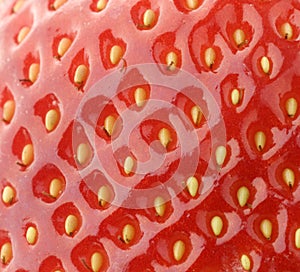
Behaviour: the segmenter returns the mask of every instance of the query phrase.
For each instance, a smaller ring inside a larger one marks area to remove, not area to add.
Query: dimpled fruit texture
[[[0,0],[0,7],[0,162],[0,271],[62,271],[138,271],[187,271],[192,272],[247,271],[300,272],[300,109],[300,4],[298,0],[98,0]]]

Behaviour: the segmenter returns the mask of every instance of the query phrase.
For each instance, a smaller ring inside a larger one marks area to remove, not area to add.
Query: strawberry
[[[82,0],[78,1],[58,0],[41,1],[27,0],[1,1],[0,2],[1,29],[0,132],[0,190],[0,247],[1,271],[191,271],[300,271],[300,140],[299,117],[300,6],[297,0],[219,0],[215,1],[183,0],[156,1],[152,0]]]

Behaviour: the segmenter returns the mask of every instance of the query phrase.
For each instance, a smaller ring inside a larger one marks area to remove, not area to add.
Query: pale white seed
[[[256,132],[256,133],[254,137],[255,144],[258,151],[262,151],[264,149],[266,142],[266,136],[264,132],[260,131]]]
[[[98,0],[97,5],[97,10],[99,11],[103,10],[106,6],[107,4],[107,0]]]
[[[134,95],[135,101],[137,106],[140,107],[144,106],[145,103],[147,99],[147,95],[145,89],[140,87],[136,88]]]
[[[110,53],[110,62],[114,65],[118,64],[122,58],[123,56],[123,52],[122,48],[118,45],[115,45],[111,48]]]
[[[238,47],[244,44],[246,39],[246,37],[244,31],[240,29],[236,29],[233,34],[233,38],[235,42]]]
[[[80,85],[84,83],[87,79],[89,72],[89,70],[87,66],[83,64],[79,65],[76,69],[74,76],[74,83]]]
[[[294,185],[295,179],[295,175],[293,170],[289,168],[285,168],[282,173],[282,176],[284,181],[289,187],[293,187]]]
[[[166,208],[165,200],[161,196],[157,196],[154,200],[154,206],[156,214],[161,217],[164,216]]]
[[[210,70],[215,62],[216,58],[216,53],[214,49],[212,48],[207,48],[205,51],[204,55],[204,59],[207,66],[208,68],[209,66]]]
[[[193,10],[199,7],[199,0],[186,0],[186,4],[187,8]]]
[[[17,13],[22,7],[24,3],[24,0],[17,0],[12,9],[13,13]]]
[[[124,164],[124,171],[128,176],[131,173],[135,165],[135,161],[131,156],[127,156],[129,157],[126,157]]]
[[[56,10],[61,7],[61,6],[67,2],[67,0],[55,0],[53,4],[53,8]]]
[[[59,112],[55,109],[52,109],[48,111],[45,116],[45,126],[46,130],[50,132],[54,130],[57,126],[59,121],[60,116]]]
[[[86,165],[90,160],[92,155],[92,151],[90,145],[86,143],[82,143],[78,145],[76,155],[77,162],[81,165]]]
[[[158,136],[158,137],[162,145],[163,145],[166,149],[168,145],[171,141],[171,134],[169,130],[165,128],[163,128],[159,131]]]
[[[33,146],[32,144],[28,144],[24,146],[22,151],[21,158],[22,163],[24,166],[28,166],[33,162],[34,158],[34,151]]]
[[[0,255],[1,260],[2,264],[8,264],[11,260],[13,256],[12,247],[12,246],[11,242],[7,242],[3,244],[1,248]]]
[[[61,39],[58,45],[58,47],[57,52],[59,57],[60,57],[64,56],[67,51],[70,47],[72,43],[72,40],[66,37],[65,37]]]
[[[32,63],[29,68],[28,77],[29,80],[33,83],[37,80],[40,70],[40,64],[38,63]]]
[[[98,252],[94,252],[91,257],[91,261],[90,259],[91,264],[91,268],[93,272],[99,272],[103,264],[103,258],[102,254]]]
[[[111,195],[112,195],[111,191],[109,187],[105,185],[104,185],[100,187],[98,191],[98,201],[99,205],[103,207],[108,203],[111,201]]]
[[[15,192],[13,188],[11,186],[7,185],[6,185],[3,190],[2,195],[2,201],[6,204],[11,204],[13,201],[15,197]]]
[[[25,26],[21,28],[18,34],[17,39],[17,43],[19,44],[23,41],[30,31],[30,27],[26,26]]]
[[[184,255],[185,251],[185,244],[182,240],[178,240],[174,243],[173,248],[173,254],[174,258],[176,261],[180,261]]]
[[[282,24],[280,30],[281,34],[285,39],[290,40],[293,36],[293,29],[290,23],[286,22],[287,23]]]
[[[199,183],[197,179],[193,176],[188,178],[186,183],[189,194],[193,197],[195,197],[197,195],[199,187]]]
[[[219,236],[221,234],[223,227],[223,222],[222,218],[218,216],[214,216],[211,221],[211,227],[213,232],[215,236]]]
[[[156,16],[154,11],[150,9],[147,9],[144,14],[143,17],[143,22],[144,26],[148,27],[152,26],[155,20],[155,18]]]
[[[240,90],[239,90],[235,88],[235,89],[232,90],[231,95],[231,101],[233,105],[235,105],[239,104],[239,103],[241,99],[241,95]]]
[[[250,196],[250,193],[248,188],[244,186],[243,186],[239,188],[237,192],[237,196],[238,202],[241,207],[244,207],[247,203]]]
[[[242,268],[247,271],[250,271],[251,265],[251,261],[249,257],[247,255],[243,254],[241,257],[240,261],[241,261]]]
[[[76,216],[71,214],[72,215],[68,215],[65,221],[65,231],[68,236],[73,236],[74,233],[77,229],[79,224],[78,219]]]
[[[115,125],[116,119],[111,115],[110,115],[106,117],[104,121],[104,128],[108,135],[111,136],[113,133]]]
[[[261,66],[262,69],[265,74],[269,74],[270,72],[270,67],[271,67],[269,58],[265,56],[262,57],[260,62]]]
[[[191,115],[193,122],[195,125],[199,125],[201,121],[202,117],[202,113],[200,107],[196,105],[192,107],[191,110]]]
[[[263,219],[265,220],[262,220],[260,225],[260,229],[264,237],[269,240],[270,238],[271,240],[272,230],[272,224],[270,220],[267,219]]]
[[[130,224],[126,224],[123,229],[122,234],[123,241],[127,244],[128,244],[134,239],[135,233],[135,228]]]
[[[297,249],[300,249],[300,228],[298,228],[295,233],[295,245]]]
[[[227,153],[226,147],[224,146],[218,146],[216,149],[215,154],[216,158],[216,162],[218,166],[222,166],[225,160]]]
[[[178,63],[178,57],[176,53],[174,52],[169,52],[166,56],[166,63],[168,67],[168,70],[173,71],[175,71],[177,67]]]
[[[63,184],[61,180],[57,178],[55,178],[51,180],[49,187],[49,193],[51,197],[56,198],[60,195],[63,189]]]
[[[2,117],[4,121],[9,122],[11,121],[15,112],[15,102],[12,100],[8,100],[4,103],[3,108],[3,113]]]
[[[26,232],[26,239],[28,243],[28,244],[32,245],[36,243],[37,237],[37,229],[35,227],[31,226],[29,227],[28,228]]]
[[[285,106],[288,116],[292,118],[295,116],[298,108],[298,103],[296,99],[294,98],[289,98],[286,102]]]

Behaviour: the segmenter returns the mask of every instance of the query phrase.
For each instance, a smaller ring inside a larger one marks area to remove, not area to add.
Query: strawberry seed
[[[87,79],[89,72],[89,70],[87,66],[83,64],[79,65],[76,69],[74,76],[74,83],[80,85],[82,85]]]
[[[32,144],[28,144],[24,146],[21,156],[22,165],[27,166],[28,166],[33,162],[34,158],[34,151],[33,146]]]
[[[37,80],[40,70],[40,64],[38,63],[32,63],[29,68],[28,77],[29,81],[33,83]]]
[[[268,240],[272,239],[271,238],[272,232],[272,224],[270,220],[266,219],[262,220],[260,225],[260,229],[264,237]]]
[[[58,124],[60,116],[58,111],[54,109],[50,109],[46,114],[45,119],[45,126],[47,131],[50,132],[54,130]]]
[[[36,243],[37,237],[37,229],[35,227],[31,226],[29,227],[28,228],[26,232],[26,239],[28,243],[28,244],[32,245]]]
[[[25,27],[22,27],[18,34],[17,39],[17,43],[19,44],[23,41],[30,31],[30,27],[27,26],[23,26]]]
[[[70,47],[72,43],[72,40],[66,37],[65,37],[61,39],[58,45],[57,53],[59,57],[60,57],[64,56],[67,51]]]
[[[269,58],[265,56],[263,56],[260,61],[260,63],[262,70],[265,74],[269,74],[270,72],[270,67],[271,67]]]
[[[98,202],[101,207],[104,207],[107,203],[111,201],[111,192],[109,188],[105,185],[104,185],[100,187],[98,191]]]
[[[91,257],[91,261],[90,259],[91,264],[91,268],[93,272],[99,272],[103,264],[103,258],[102,254],[98,252],[94,252]]]
[[[122,58],[123,56],[123,52],[122,48],[118,45],[115,45],[111,48],[110,53],[110,62],[114,65],[118,64]]]
[[[187,183],[186,181],[188,191],[191,196],[194,197],[197,195],[199,187],[199,183],[197,179],[193,176],[187,179]]]
[[[90,160],[92,155],[92,151],[90,145],[86,143],[82,143],[78,145],[76,154],[76,158],[78,163],[83,166],[84,165]]]
[[[241,207],[243,207],[247,204],[250,194],[249,189],[247,187],[243,186],[239,188],[237,192],[237,196],[238,202]]]
[[[293,170],[289,168],[285,168],[282,173],[282,176],[285,183],[291,188],[294,186],[295,179],[295,175]]]
[[[255,143],[257,150],[261,152],[264,148],[266,143],[266,136],[264,132],[260,131],[256,132],[256,133],[254,137]]]
[[[53,9],[56,10],[61,7],[61,6],[67,2],[67,0],[55,0],[53,4]]]
[[[214,216],[211,221],[211,227],[213,232],[215,236],[219,236],[222,231],[223,227],[223,222],[222,218],[218,216]]]
[[[298,108],[298,104],[296,99],[294,98],[289,98],[286,102],[285,106],[288,116],[292,118],[295,116]]]
[[[111,136],[114,130],[116,119],[112,116],[110,115],[106,117],[104,121],[104,128],[108,135],[109,136]]]
[[[22,7],[24,3],[24,0],[17,0],[12,9],[13,14],[14,13],[17,13]]]
[[[295,245],[297,249],[300,249],[300,228],[298,228],[295,233]]]
[[[217,165],[220,166],[222,166],[225,160],[227,152],[226,147],[222,146],[218,146],[216,149],[215,153]]]
[[[216,57],[216,53],[214,49],[210,47],[205,50],[204,56],[205,64],[206,64],[208,68],[212,69],[213,64],[215,63]]]
[[[2,195],[2,201],[6,204],[12,204],[12,203],[14,200],[15,196],[15,192],[13,188],[11,186],[7,185],[6,185],[3,190]]]
[[[74,232],[77,231],[78,226],[79,224],[78,219],[75,215],[69,214],[71,215],[68,215],[65,221],[65,231],[68,236],[73,236]]]
[[[156,18],[154,11],[150,9],[147,9],[144,14],[143,17],[143,23],[145,27],[151,27],[153,24],[155,20],[155,16]]]
[[[12,119],[15,111],[15,102],[13,100],[9,100],[5,102],[3,106],[3,116],[2,114],[3,121],[10,123]]]
[[[128,176],[131,173],[135,165],[135,163],[134,159],[130,156],[126,157],[124,164],[124,171]]]
[[[136,104],[138,107],[142,107],[145,103],[147,99],[147,95],[145,89],[140,87],[136,88],[134,95],[135,100]]]
[[[175,71],[176,68],[178,64],[178,57],[176,53],[174,52],[169,52],[166,57],[166,63],[168,67],[168,70],[171,71]]]
[[[202,114],[201,110],[199,106],[196,105],[192,107],[191,110],[191,116],[194,124],[197,126],[199,125],[202,118]]]
[[[128,244],[133,240],[135,235],[135,231],[134,227],[130,224],[126,224],[123,229],[122,234],[122,240],[127,244]]]
[[[161,196],[157,196],[154,200],[154,206],[156,214],[161,217],[165,214],[166,206],[165,201]]]
[[[186,0],[186,4],[187,8],[193,10],[199,7],[199,0]]]
[[[283,37],[288,40],[292,39],[293,35],[293,29],[290,23],[286,22],[287,23],[282,24],[280,30],[282,37]]]
[[[62,181],[60,179],[56,178],[55,178],[51,180],[49,187],[49,192],[50,196],[56,199],[61,194],[63,187]]]
[[[169,130],[165,128],[163,128],[159,131],[158,136],[158,137],[160,141],[163,146],[163,147],[167,148],[168,145],[171,141],[171,134]]]
[[[96,6],[98,11],[102,11],[106,6],[107,4],[107,0],[98,0],[97,5],[98,6]]]
[[[231,95],[231,100],[232,104],[236,106],[236,105],[240,103],[241,97],[241,93],[239,89],[236,88],[232,90]]]
[[[2,264],[6,265],[7,264],[10,262],[13,256],[12,255],[12,244],[9,242],[7,242],[3,244],[1,248],[0,255],[1,260]]]
[[[185,244],[182,240],[178,240],[174,243],[173,248],[173,254],[174,258],[176,261],[180,261],[184,255],[185,251]]]
[[[245,44],[246,39],[244,31],[241,29],[236,29],[233,34],[233,38],[235,42],[238,47],[243,46],[241,45]]]
[[[249,257],[247,255],[243,254],[241,257],[240,261],[241,261],[242,268],[247,271],[250,271],[251,265],[251,261]]]

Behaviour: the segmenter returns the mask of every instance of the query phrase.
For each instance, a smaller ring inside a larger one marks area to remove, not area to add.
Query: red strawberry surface
[[[193,272],[247,271],[300,272],[300,109],[300,4],[298,0],[162,0],[80,0],[76,1],[66,0],[1,0],[0,5],[0,113],[2,117],[0,124],[0,249],[1,271],[39,271],[43,272],[74,271],[183,271]]]

